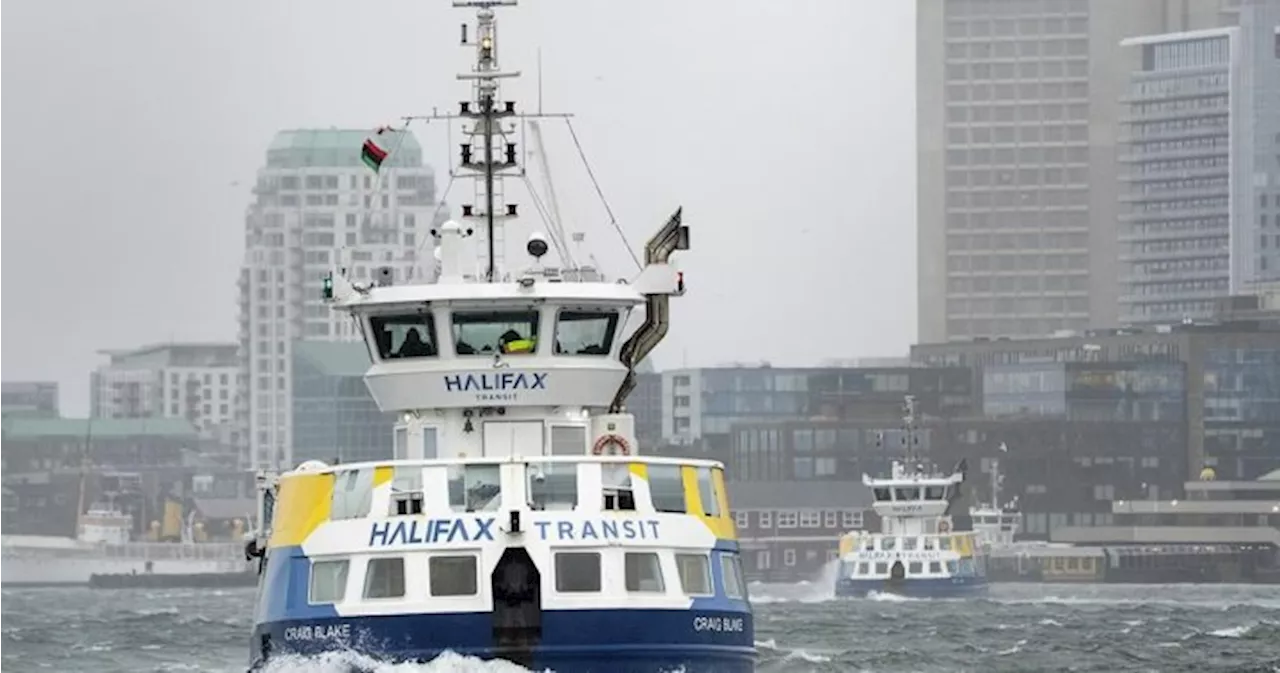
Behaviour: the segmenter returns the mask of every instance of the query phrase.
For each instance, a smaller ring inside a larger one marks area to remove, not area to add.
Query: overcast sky
[[[154,0],[10,0],[2,22],[3,117],[10,128],[8,152],[3,154],[3,379],[58,381],[65,415],[87,414],[89,371],[104,359],[96,351],[170,340],[235,341],[236,279],[243,252],[243,218],[254,176],[277,129],[304,127],[372,128],[408,113],[452,109],[469,91],[453,78],[473,54],[457,46],[458,24],[472,16],[442,0],[372,2],[235,0],[216,4]],[[672,332],[656,354],[659,368],[767,360],[777,365],[818,364],[822,359],[904,354],[914,337],[914,2],[873,0],[523,0],[519,8],[499,11],[502,65],[527,74],[504,95],[534,107],[536,48],[542,48],[544,107],[575,113],[575,126],[604,193],[635,247],[680,204],[693,231],[694,249],[680,260],[691,291],[676,302]],[[547,137],[563,209],[581,221],[600,258],[616,272],[627,271],[626,258],[566,135],[553,125]],[[438,172],[451,159],[441,129],[414,127]]]

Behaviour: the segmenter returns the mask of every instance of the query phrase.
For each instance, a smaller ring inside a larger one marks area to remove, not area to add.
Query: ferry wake
[[[476,50],[471,99],[453,116],[465,129],[460,170],[475,177],[476,201],[436,229],[436,275],[417,284],[397,284],[389,273],[358,285],[336,264],[321,290],[334,309],[350,314],[367,344],[373,362],[364,379],[382,410],[396,413],[394,460],[330,465],[312,460],[282,474],[260,474],[261,520],[271,522],[245,549],[259,564],[260,584],[250,651],[251,671],[281,656],[351,651],[389,662],[428,661],[447,651],[565,673],[743,672],[755,670],[753,623],[722,466],[715,462],[642,456],[636,445],[633,418],[622,405],[635,384],[635,367],[668,333],[670,297],[684,294],[684,277],[671,263],[672,253],[689,249],[689,232],[679,209],[647,244],[642,271],[629,281],[607,281],[595,268],[575,262],[559,227],[528,237],[524,267],[510,273],[502,267],[502,227],[518,210],[503,200],[502,177],[520,176],[512,136],[525,118],[511,101],[498,102],[498,81],[515,74],[498,70],[494,8],[514,1],[454,2],[478,12],[472,41],[463,26],[463,43]],[[374,171],[394,170],[383,166],[388,132],[372,135],[362,154]],[[554,245],[558,264],[546,257]]]

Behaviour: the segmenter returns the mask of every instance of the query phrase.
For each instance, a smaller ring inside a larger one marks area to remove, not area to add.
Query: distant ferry
[[[133,536],[134,520],[108,500],[90,506],[79,518],[76,537],[12,534],[0,535],[0,583],[4,586],[56,586],[89,585],[94,575],[128,575],[132,574],[185,575],[225,574],[244,572],[252,568],[245,561],[241,542],[200,542],[196,530],[200,524],[189,522],[180,529],[180,539],[172,542],[150,541],[134,541]],[[179,513],[174,513],[173,520],[180,519]],[[176,502],[166,507],[178,508]]]
[[[283,656],[352,651],[388,662],[424,662],[447,651],[565,673],[749,672],[755,669],[753,621],[721,464],[638,456],[633,418],[622,405],[635,383],[635,366],[663,339],[669,326],[669,297],[684,294],[683,276],[668,262],[674,251],[689,249],[689,232],[678,211],[646,246],[644,269],[631,282],[608,282],[571,264],[553,230],[564,269],[543,263],[550,243],[539,233],[527,240],[528,268],[508,274],[494,254],[500,220],[516,213],[495,184],[514,163],[514,102],[496,106],[498,72],[494,6],[513,2],[454,2],[479,8],[472,79],[476,98],[460,106],[469,131],[461,168],[478,174],[478,203],[461,207],[467,225],[447,221],[437,230],[439,275],[434,283],[394,285],[388,273],[371,285],[356,285],[338,267],[325,279],[325,297],[357,323],[374,361],[364,379],[382,410],[396,412],[395,460],[332,465],[310,461],[283,475],[260,475],[261,520],[273,522],[246,550],[261,561],[261,580],[250,649],[251,669]],[[376,168],[387,152],[366,144],[365,157]],[[644,318],[627,337],[628,318],[643,305]]]
[[[947,597],[979,595],[987,591],[986,548],[973,531],[955,531],[949,512],[965,478],[963,461],[952,474],[944,474],[919,462],[894,461],[889,478],[874,478],[864,475],[863,481],[873,492],[875,509],[881,520],[881,532],[853,531],[841,537],[839,545],[839,564],[834,593],[840,597],[862,597],[875,592],[914,597]],[[914,399],[908,395],[906,402],[907,441],[910,446],[914,427]]]

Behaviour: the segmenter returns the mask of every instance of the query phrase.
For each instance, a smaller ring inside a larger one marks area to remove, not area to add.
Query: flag
[[[371,137],[364,142],[362,149],[361,159],[368,167],[376,173],[380,170],[380,167],[387,157],[388,152],[375,142],[375,138]],[[380,136],[392,129],[385,126],[377,128],[374,135]]]

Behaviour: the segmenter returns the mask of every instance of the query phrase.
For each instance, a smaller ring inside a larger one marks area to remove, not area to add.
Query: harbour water
[[[828,583],[817,581],[807,585],[752,585],[761,672],[1042,672],[1280,673],[1280,586],[994,585],[988,598],[977,600],[906,600],[885,596],[856,601],[833,599]],[[75,588],[4,590],[2,595],[3,631],[0,666],[7,673],[35,671],[111,673],[172,672],[244,672],[253,590],[110,591]],[[521,673],[521,667],[456,659],[419,666],[381,666],[378,673]],[[337,660],[288,661],[271,667],[272,673],[335,672],[348,662]]]

